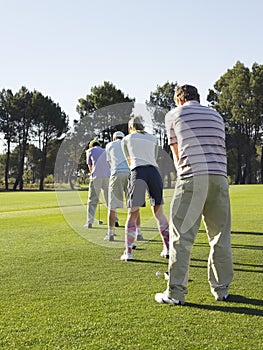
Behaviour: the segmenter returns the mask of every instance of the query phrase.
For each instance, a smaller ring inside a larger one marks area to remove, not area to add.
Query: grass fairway
[[[161,243],[155,224],[152,220],[149,206],[142,211],[143,234],[152,238],[140,245],[134,254],[135,261],[126,263],[119,260],[124,248],[96,244],[75,232],[62,215],[54,192],[0,193],[0,267],[1,279],[0,302],[0,349],[117,349],[144,350],[227,349],[262,349],[263,309],[262,275],[263,221],[263,185],[246,185],[242,186],[231,186],[232,220],[232,242],[234,259],[235,277],[230,289],[231,297],[228,303],[216,302],[210,293],[207,277],[206,265],[209,248],[202,226],[193,249],[190,271],[189,291],[184,308],[157,304],[154,300],[154,293],[164,291],[166,283],[162,276],[167,269],[167,262],[160,257]],[[106,231],[106,225],[95,225],[93,232],[102,243]],[[168,216],[169,204],[173,190],[165,190],[165,211]],[[106,210],[102,206],[101,213],[102,219],[106,223]],[[124,224],[125,212],[120,212],[120,223]],[[88,193],[80,192],[81,198],[85,202]],[[123,234],[123,227],[117,229],[118,237]],[[156,278],[156,271],[160,271],[162,275]],[[85,224],[80,214],[80,225]]]

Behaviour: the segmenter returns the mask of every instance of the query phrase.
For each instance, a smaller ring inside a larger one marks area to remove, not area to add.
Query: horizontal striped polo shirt
[[[197,101],[187,101],[184,105],[176,108],[167,113],[165,117],[165,122],[169,145],[176,143],[178,144],[178,151],[179,157],[177,165],[177,171],[179,178],[185,178],[196,175],[207,174],[215,174],[227,176],[227,165],[225,143],[225,127],[223,119],[216,111],[209,107],[203,106]]]

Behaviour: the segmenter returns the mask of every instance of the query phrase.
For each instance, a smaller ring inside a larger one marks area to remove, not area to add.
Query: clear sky
[[[158,85],[163,85],[166,81],[196,85],[201,95],[201,102],[205,104],[208,91],[220,77],[239,60],[250,68],[254,62],[263,64],[263,0],[257,0],[140,0],[47,0],[43,1],[33,0],[0,0],[1,16],[0,27],[1,39],[0,70],[0,89],[10,89],[15,93],[24,85],[31,91],[36,89],[46,96],[50,96],[69,115],[71,120],[80,118],[75,110],[79,98],[85,97],[94,85],[102,85],[104,81],[110,81],[126,95],[136,99],[136,103],[143,103],[149,98],[150,92],[155,90]]]

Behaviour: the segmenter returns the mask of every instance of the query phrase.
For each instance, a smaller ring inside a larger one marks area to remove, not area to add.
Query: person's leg
[[[133,169],[130,173],[128,178],[127,195],[127,208],[138,207],[144,207],[145,205],[145,193],[147,188],[147,184],[145,180],[145,172],[147,171],[147,167],[140,167]]]
[[[163,245],[163,250],[160,256],[168,258],[169,256],[169,226],[168,221],[163,211],[163,184],[161,176],[159,172],[156,168],[151,167],[148,171],[148,177],[147,181],[148,189],[148,193],[149,195],[153,213],[157,222],[157,225],[162,239]]]
[[[103,191],[104,198],[106,206],[108,207],[109,201],[108,193],[109,191],[109,178],[102,178],[101,180],[101,184]]]
[[[230,235],[231,237],[231,222],[230,205],[227,178],[217,175],[210,175],[208,198],[205,205],[203,215],[203,219],[206,229],[209,241],[210,248],[210,252],[208,260],[208,279],[212,293],[217,300],[223,300],[228,294],[229,286],[233,278],[233,268]]]
[[[170,210],[170,252],[168,272],[169,276],[167,288],[167,295],[183,303],[185,300],[185,296],[188,292],[187,290],[191,250],[200,225],[201,217],[203,206],[206,196],[206,189],[200,185],[198,179],[190,178],[186,180],[177,180],[177,182]]]
[[[114,233],[114,227],[118,227],[120,225],[116,225],[116,222],[118,222],[117,213],[117,208],[123,208],[123,203],[124,191],[127,187],[127,183],[128,173],[119,173],[117,174],[111,175],[109,182],[108,199],[109,202],[108,207],[108,233],[113,235]]]
[[[113,241],[114,239],[114,233],[116,209],[108,209],[108,231],[104,239],[106,241]]]
[[[115,215],[115,221],[114,225],[115,227],[119,227],[120,225],[119,224],[119,220],[118,215],[116,210]]]
[[[140,215],[140,211],[139,211],[136,222],[136,240],[139,241],[143,241],[143,235],[142,237],[141,226],[140,228],[141,224]]]
[[[96,210],[97,205],[99,200],[100,188],[100,181],[97,181],[100,179],[94,179],[90,181],[89,188],[88,203],[87,216],[87,223],[91,225],[93,224]]]
[[[113,240],[115,223],[116,215],[116,210],[114,193],[116,180],[116,176],[112,174],[109,180],[108,193],[108,217],[107,221],[108,225],[108,232],[106,236],[105,235],[105,240]]]
[[[115,175],[114,174],[114,179],[113,188],[111,194],[113,198],[112,199],[112,205],[114,205],[114,208],[123,208],[124,206],[124,193],[126,193],[129,173],[127,172],[123,172],[125,173],[119,173]],[[117,210],[115,212],[115,221],[114,225],[115,227],[119,227],[120,226],[119,221]]]
[[[140,206],[145,206],[145,200],[146,182],[142,179],[144,172],[144,168],[136,168],[131,171],[128,181],[127,194],[127,200],[128,214],[125,226],[125,237],[126,249],[124,254],[122,255],[121,260],[129,260],[125,257],[132,254],[132,250],[134,243],[136,235],[136,223],[138,219],[139,211]]]
[[[140,213],[139,211],[136,222],[136,227],[140,227],[141,223],[140,217]]]
[[[162,240],[164,249],[162,253],[161,253],[163,257],[169,257],[169,225],[166,217],[164,214],[162,205],[156,205],[152,207],[153,212],[157,222],[158,227]]]
[[[132,253],[132,249],[136,236],[136,224],[139,213],[139,207],[128,208],[128,215],[125,227],[125,240],[126,252],[131,254]]]
[[[111,208],[111,209],[108,210],[108,234],[110,235],[114,235],[115,220],[116,216],[116,209]]]

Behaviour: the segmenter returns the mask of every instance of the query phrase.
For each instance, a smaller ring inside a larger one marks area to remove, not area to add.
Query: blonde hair
[[[143,122],[144,122],[142,117],[138,115],[134,116],[130,119],[128,124],[129,128],[132,127],[136,130],[143,131],[144,131],[144,126]]]

